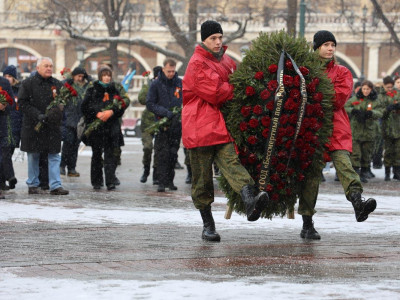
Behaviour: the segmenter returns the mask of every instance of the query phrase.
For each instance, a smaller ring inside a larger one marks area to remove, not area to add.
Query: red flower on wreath
[[[267,100],[271,95],[271,93],[266,89],[264,89],[260,94],[260,98],[263,100]]]
[[[251,137],[250,135],[247,139],[247,142],[252,145],[255,145],[256,144],[258,140],[256,136],[252,135]]]
[[[289,97],[292,98],[296,100],[300,99],[301,94],[299,90],[297,89],[291,89],[289,93]]]
[[[313,94],[312,98],[313,100],[314,101],[319,103],[322,102],[323,98],[323,94],[320,92],[316,92],[318,93]]]
[[[294,102],[293,98],[288,98],[285,103],[284,106],[285,110],[293,110],[299,105],[295,102]]]
[[[249,122],[249,126],[253,128],[257,128],[259,125],[259,121],[257,119],[253,118],[251,118]]]
[[[261,105],[255,105],[253,109],[253,113],[257,115],[259,115],[263,113],[263,110]]]
[[[316,87],[313,83],[309,83],[311,84],[308,84],[306,88],[307,92],[311,94],[315,93],[316,89]]]
[[[249,86],[247,86],[246,89],[246,95],[249,96],[253,96],[256,92],[254,88],[255,87]]]
[[[289,120],[289,116],[287,114],[283,114],[282,116],[281,114],[280,120],[280,124],[283,125],[287,124],[288,120]]]
[[[272,119],[268,116],[264,116],[263,118],[262,116],[261,122],[263,126],[269,128],[271,120]]]
[[[313,80],[312,81],[315,86],[318,86],[320,81],[319,78],[313,78]]]
[[[277,172],[284,172],[286,169],[286,165],[282,163],[279,163],[276,167]]]
[[[264,77],[264,73],[262,71],[258,71],[254,76],[254,78],[258,80],[262,80]]]
[[[284,75],[283,78],[283,84],[287,87],[292,87],[293,85],[293,77],[289,75]]]
[[[242,121],[239,126],[241,131],[242,131],[242,132],[247,130],[248,126],[247,122],[243,121]]]
[[[275,64],[273,64],[268,67],[268,71],[272,74],[277,72],[278,68],[279,67]]]
[[[269,134],[269,128],[265,128],[262,132],[262,136],[265,138],[268,138]]]
[[[252,110],[252,107],[250,106],[243,106],[241,109],[241,113],[244,117],[248,117],[250,114]]]
[[[257,158],[255,154],[253,153],[251,153],[248,157],[248,163],[253,164],[256,162]]]
[[[307,76],[309,73],[309,72],[308,68],[304,67],[305,66],[300,66],[299,69],[303,76]]]
[[[266,104],[266,109],[270,111],[272,111],[274,108],[274,101],[272,100],[270,101]]]
[[[292,60],[287,59],[289,60],[286,60],[285,65],[287,69],[293,70],[293,65],[291,61]]]
[[[294,80],[293,85],[296,87],[300,87],[301,83],[301,79],[299,75],[295,75],[297,76],[294,76]]]
[[[273,80],[269,81],[267,86],[270,91],[275,91],[278,87],[278,82],[276,80]]]

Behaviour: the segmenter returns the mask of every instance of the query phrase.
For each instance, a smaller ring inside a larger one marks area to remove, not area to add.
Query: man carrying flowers
[[[222,45],[223,31],[221,25],[215,21],[207,20],[201,26],[201,35],[202,43],[196,46],[195,51],[189,62],[183,81],[182,139],[185,147],[189,152],[192,174],[192,187],[191,191],[193,203],[200,212],[203,222],[202,238],[208,241],[220,241],[220,235],[216,232],[214,220],[211,211],[211,204],[214,200],[214,192],[212,170],[212,165],[215,161],[221,172],[227,179],[229,184],[236,193],[240,193],[242,201],[246,204],[247,217],[249,221],[256,221],[259,217],[269,196],[264,192],[257,193],[254,188],[255,182],[244,167],[240,163],[233,145],[233,140],[227,129],[224,118],[220,110],[223,104],[233,98],[234,87],[229,82],[229,77],[236,68],[234,61],[225,54],[227,47]]]

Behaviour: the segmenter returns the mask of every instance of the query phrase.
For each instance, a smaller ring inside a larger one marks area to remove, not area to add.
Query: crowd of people
[[[203,221],[202,238],[209,241],[220,241],[211,211],[211,205],[214,200],[213,170],[217,170],[223,174],[232,188],[242,199],[249,221],[256,221],[269,200],[267,192],[258,189],[257,185],[238,159],[231,136],[227,130],[221,110],[222,105],[233,98],[234,87],[229,82],[229,77],[236,69],[235,63],[225,52],[227,48],[223,43],[223,29],[219,23],[208,20],[201,25],[201,40],[189,62],[184,79],[180,79],[176,71],[176,61],[167,57],[162,66],[153,67],[153,79],[145,84],[139,94],[138,101],[146,107],[142,117],[143,173],[139,181],[145,184],[150,173],[153,154],[153,184],[158,186],[157,191],[177,190],[174,181],[181,139],[183,143],[187,170],[186,183],[191,184],[191,194],[194,205],[199,211]],[[124,144],[121,128],[122,116],[131,102],[122,84],[114,82],[112,66],[102,64],[98,70],[98,80],[91,80],[83,67],[76,67],[63,82],[53,77],[53,61],[45,56],[37,60],[37,70],[28,78],[21,82],[17,81],[17,72],[15,66],[8,66],[0,79],[0,85],[4,101],[0,101],[0,153],[1,169],[0,178],[1,190],[14,189],[17,183],[12,162],[12,156],[17,146],[28,155],[28,178],[26,182],[29,194],[40,194],[49,191],[51,195],[66,195],[70,192],[62,186],[60,175],[79,177],[77,169],[78,149],[81,141],[92,148],[90,180],[94,190],[100,190],[105,183],[107,190],[114,190],[120,182],[116,176],[116,168],[120,162],[121,148]],[[400,180],[400,81],[400,77],[384,77],[382,87],[377,88],[368,79],[353,86],[353,77],[348,69],[337,64],[334,56],[337,42],[332,32],[321,30],[314,35],[313,46],[325,64],[325,72],[333,84],[335,92],[333,118],[333,130],[328,151],[337,172],[337,180],[341,182],[346,198],[353,204],[357,222],[365,221],[376,206],[375,199],[364,200],[362,184],[375,176],[371,170],[371,164],[376,168],[385,167],[385,181]],[[322,178],[308,178],[299,200],[299,213],[303,218],[303,226],[300,236],[306,239],[320,239],[312,218],[318,195],[318,188]],[[74,94],[73,101],[62,103],[56,101],[66,88]],[[82,134],[78,129],[79,125],[83,127]]]

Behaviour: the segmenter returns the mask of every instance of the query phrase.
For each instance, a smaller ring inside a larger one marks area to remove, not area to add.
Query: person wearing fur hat
[[[92,185],[95,190],[100,189],[104,182],[104,178],[108,190],[113,190],[116,188],[115,179],[115,173],[118,161],[120,144],[122,137],[121,127],[119,119],[124,113],[126,107],[115,84],[112,80],[112,70],[107,65],[101,65],[98,72],[98,79],[91,83],[87,90],[83,101],[81,105],[81,110],[87,124],[87,128],[95,124],[99,124],[88,137],[84,132],[82,136],[82,141],[87,145],[92,146],[92,152],[90,176]],[[114,99],[120,102],[120,105],[113,105]],[[104,164],[103,161],[103,152],[104,154]],[[104,169],[104,177],[103,176],[103,167]]]
[[[337,175],[343,187],[346,197],[352,204],[354,209],[357,222],[362,222],[366,220],[369,214],[375,210],[376,206],[376,200],[372,198],[364,201],[362,197],[363,188],[359,176],[353,168],[350,157],[352,150],[352,136],[349,118],[344,107],[352,93],[353,87],[353,78],[351,72],[345,67],[337,64],[334,55],[336,50],[337,42],[334,35],[331,32],[324,30],[316,32],[313,39],[313,49],[317,52],[325,67],[325,73],[332,82],[335,93],[333,101],[333,129],[329,145],[327,145],[327,151],[334,164]],[[299,200],[299,207],[298,211],[303,220],[303,227],[300,234],[301,238],[310,239],[320,239],[321,237],[314,227],[314,223],[312,217],[315,213],[315,209],[318,193],[320,178],[310,178],[303,184],[306,186]],[[323,161],[320,166],[322,170],[325,165]]]
[[[66,168],[68,169],[67,174],[70,177],[78,177],[81,175],[76,171],[76,167],[80,142],[79,138],[77,136],[77,125],[82,115],[81,108],[81,104],[89,84],[89,82],[84,78],[87,78],[87,74],[85,69],[81,67],[76,67],[71,74],[71,78],[66,81],[74,88],[78,95],[75,99],[75,101],[69,101],[64,109],[64,117],[62,129],[63,131],[63,142],[61,154],[60,175],[66,175]]]
[[[194,53],[189,62],[183,81],[182,141],[185,147],[189,152],[192,175],[192,182],[191,195],[195,208],[199,210],[203,223],[202,239],[215,242],[220,242],[220,235],[216,232],[214,219],[211,210],[211,205],[214,201],[214,188],[212,170],[214,160],[221,172],[226,178],[234,191],[240,194],[246,207],[248,221],[256,221],[260,216],[268,197],[266,192],[256,192],[254,181],[245,168],[241,164],[235,151],[232,138],[228,131],[220,108],[226,102],[233,98],[234,87],[229,82],[229,77],[236,69],[235,62],[225,54],[227,47],[223,45],[223,31],[221,26],[217,21],[207,20],[201,26],[201,43],[196,46]]]

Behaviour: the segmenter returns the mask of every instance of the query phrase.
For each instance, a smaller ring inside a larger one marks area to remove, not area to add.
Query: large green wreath
[[[332,108],[333,86],[324,72],[323,63],[304,38],[293,38],[283,31],[268,34],[262,33],[253,42],[250,50],[246,52],[246,56],[236,72],[230,77],[230,82],[235,86],[234,99],[226,103],[222,109],[228,130],[234,139],[239,154],[239,158],[257,184],[260,175],[261,163],[265,156],[266,141],[270,130],[271,119],[275,104],[274,100],[278,85],[277,76],[278,63],[283,50],[292,57],[302,74],[307,88],[307,97],[304,118],[297,138],[292,148],[300,103],[302,98],[300,93],[301,77],[296,73],[292,63],[289,59],[285,59],[283,81],[286,94],[283,103],[275,145],[275,154],[271,161],[269,182],[265,189],[268,193],[271,200],[260,216],[271,219],[274,215],[283,216],[287,210],[292,211],[307,176],[321,176],[320,171],[321,162],[324,158],[325,147],[332,132]],[[220,186],[228,198],[228,205],[240,214],[244,214],[246,210],[239,194],[234,192],[223,175],[219,179]]]

